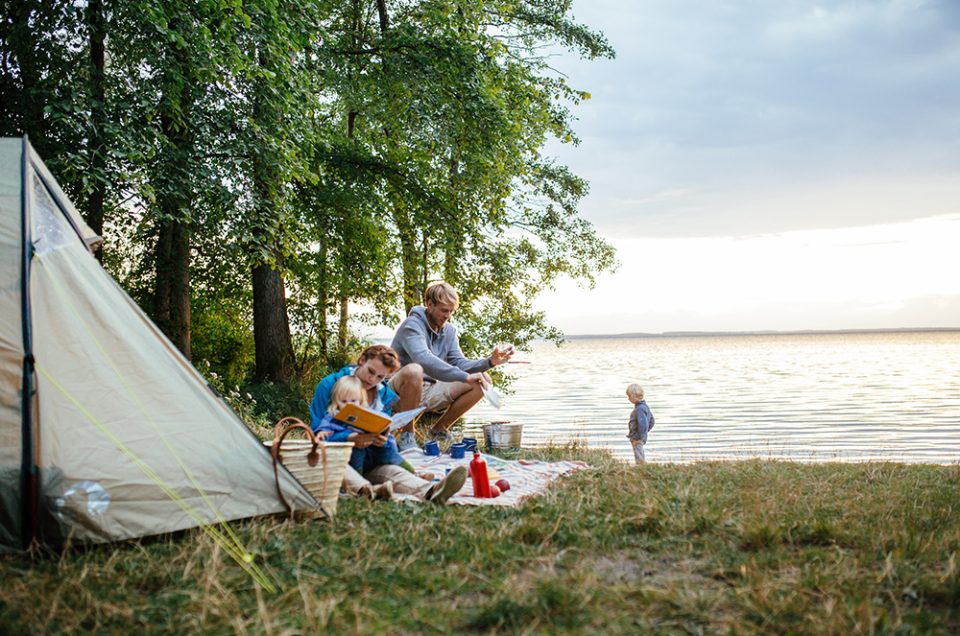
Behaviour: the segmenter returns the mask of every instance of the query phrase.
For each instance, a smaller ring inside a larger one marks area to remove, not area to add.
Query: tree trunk
[[[420,278],[420,289],[425,290],[429,282],[429,278],[430,264],[429,260],[430,252],[429,242],[425,231],[422,232],[421,243],[422,244],[421,251]]]
[[[459,284],[459,276],[458,265],[464,251],[464,233],[455,229],[451,232],[449,228],[445,233],[443,245],[444,267],[444,280],[455,286]],[[450,174],[449,186],[456,213],[459,213],[459,152],[455,146],[451,152],[449,168]]]
[[[105,94],[105,45],[106,29],[103,0],[90,0],[87,9],[87,19],[89,31],[90,57],[90,79],[91,101],[90,125],[88,134],[90,158],[90,170],[94,177],[93,190],[90,195],[85,221],[97,235],[103,235],[104,207],[107,185],[106,175]],[[97,258],[102,261],[103,257],[103,247],[97,253]]]
[[[261,264],[253,268],[254,331],[256,364],[255,379],[259,381],[270,380],[280,382],[286,382],[292,377],[294,369],[294,358],[286,305],[283,279],[280,271],[266,264]]]
[[[253,267],[253,275],[255,362],[255,378],[259,381],[268,380],[287,383],[293,375],[295,359],[286,306],[284,282],[281,269],[282,257],[275,243],[271,248],[274,254],[275,264],[261,262]],[[253,229],[262,242],[266,242],[274,229],[280,226],[281,178],[276,162],[280,157],[266,157],[260,151],[253,156],[252,173],[257,209],[254,216],[262,225]],[[269,87],[263,85],[256,89],[253,106],[253,120],[265,131],[275,130],[277,116],[265,93]],[[271,65],[269,54],[262,48],[258,54],[258,64],[268,71]]]
[[[400,241],[401,251],[401,262],[403,274],[403,296],[405,315],[409,313],[412,307],[421,303],[422,291],[419,287],[420,279],[420,256],[417,241],[416,231],[406,211],[401,209],[399,204],[394,204],[393,214]]]
[[[328,301],[329,303],[327,284],[328,284],[327,267],[328,248],[326,241],[321,241],[317,257],[319,273],[319,290],[317,319],[319,324],[318,328],[321,354],[325,361],[329,352],[327,312]]]
[[[161,223],[156,248],[156,283],[154,297],[153,318],[160,328],[187,359],[191,359],[190,341],[190,229],[184,224],[174,219]],[[178,201],[168,197],[158,201],[164,218],[178,217],[184,212]]]
[[[162,133],[169,143],[169,148],[165,149],[160,163],[158,207],[158,233],[155,257],[155,283],[153,317],[159,327],[189,361],[191,357],[190,342],[190,252],[191,229],[189,225],[190,191],[185,179],[192,150],[193,141],[190,131],[182,123],[178,124],[169,112],[161,112],[160,120]],[[177,101],[185,112],[189,112],[191,101],[189,87],[181,86]],[[181,55],[175,53],[178,63],[183,64]]]
[[[12,110],[20,115],[21,132],[28,135],[32,144],[41,156],[46,156],[46,121],[43,114],[44,102],[37,94],[41,80],[41,73],[35,58],[35,40],[30,22],[31,16],[37,9],[38,3],[31,1],[15,1],[10,8],[9,46],[16,60],[21,84],[21,90],[14,100]]]
[[[386,0],[377,0],[376,4],[378,13],[381,34],[385,34],[389,27],[389,17],[386,5]]]
[[[340,304],[339,325],[338,340],[339,350],[346,353],[348,341],[348,331],[347,326],[349,310],[349,303],[347,297],[342,296],[340,299]]]

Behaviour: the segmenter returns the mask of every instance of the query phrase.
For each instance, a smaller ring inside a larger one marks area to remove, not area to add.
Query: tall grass
[[[750,633],[783,634],[957,633],[960,629],[960,467],[878,464],[804,464],[753,461],[633,467],[580,446],[524,452],[526,456],[587,458],[597,468],[567,477],[548,493],[514,509],[434,506],[343,500],[334,522],[291,523],[276,518],[235,524],[243,539],[282,590],[272,595],[262,591],[200,531],[136,543],[0,559],[0,633],[210,633],[214,634],[369,633]]]

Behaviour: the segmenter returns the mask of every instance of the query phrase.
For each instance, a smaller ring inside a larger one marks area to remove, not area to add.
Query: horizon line
[[[901,327],[899,328],[870,328],[834,329],[778,330],[746,330],[724,331],[703,331],[699,330],[679,331],[671,331],[655,333],[649,332],[597,333],[591,334],[564,334],[565,339],[612,338],[647,338],[670,337],[747,336],[770,335],[820,335],[843,334],[896,333],[925,332],[960,332],[960,327]]]

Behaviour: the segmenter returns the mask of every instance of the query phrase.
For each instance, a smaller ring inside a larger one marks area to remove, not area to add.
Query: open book
[[[362,432],[368,433],[381,434],[394,431],[405,426],[415,419],[425,408],[421,407],[397,413],[392,416],[372,409],[355,404],[346,404],[334,417],[338,420]]]

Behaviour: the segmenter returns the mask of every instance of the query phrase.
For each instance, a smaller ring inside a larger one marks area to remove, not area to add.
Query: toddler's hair
[[[644,390],[639,384],[633,383],[627,387],[626,391],[626,395],[632,400],[644,400]]]
[[[359,379],[353,376],[344,376],[337,380],[331,391],[328,407],[328,413],[332,415],[336,415],[337,411],[336,403],[340,400],[354,398],[358,399],[362,406],[368,406],[369,403],[366,391],[363,390],[363,386]]]

